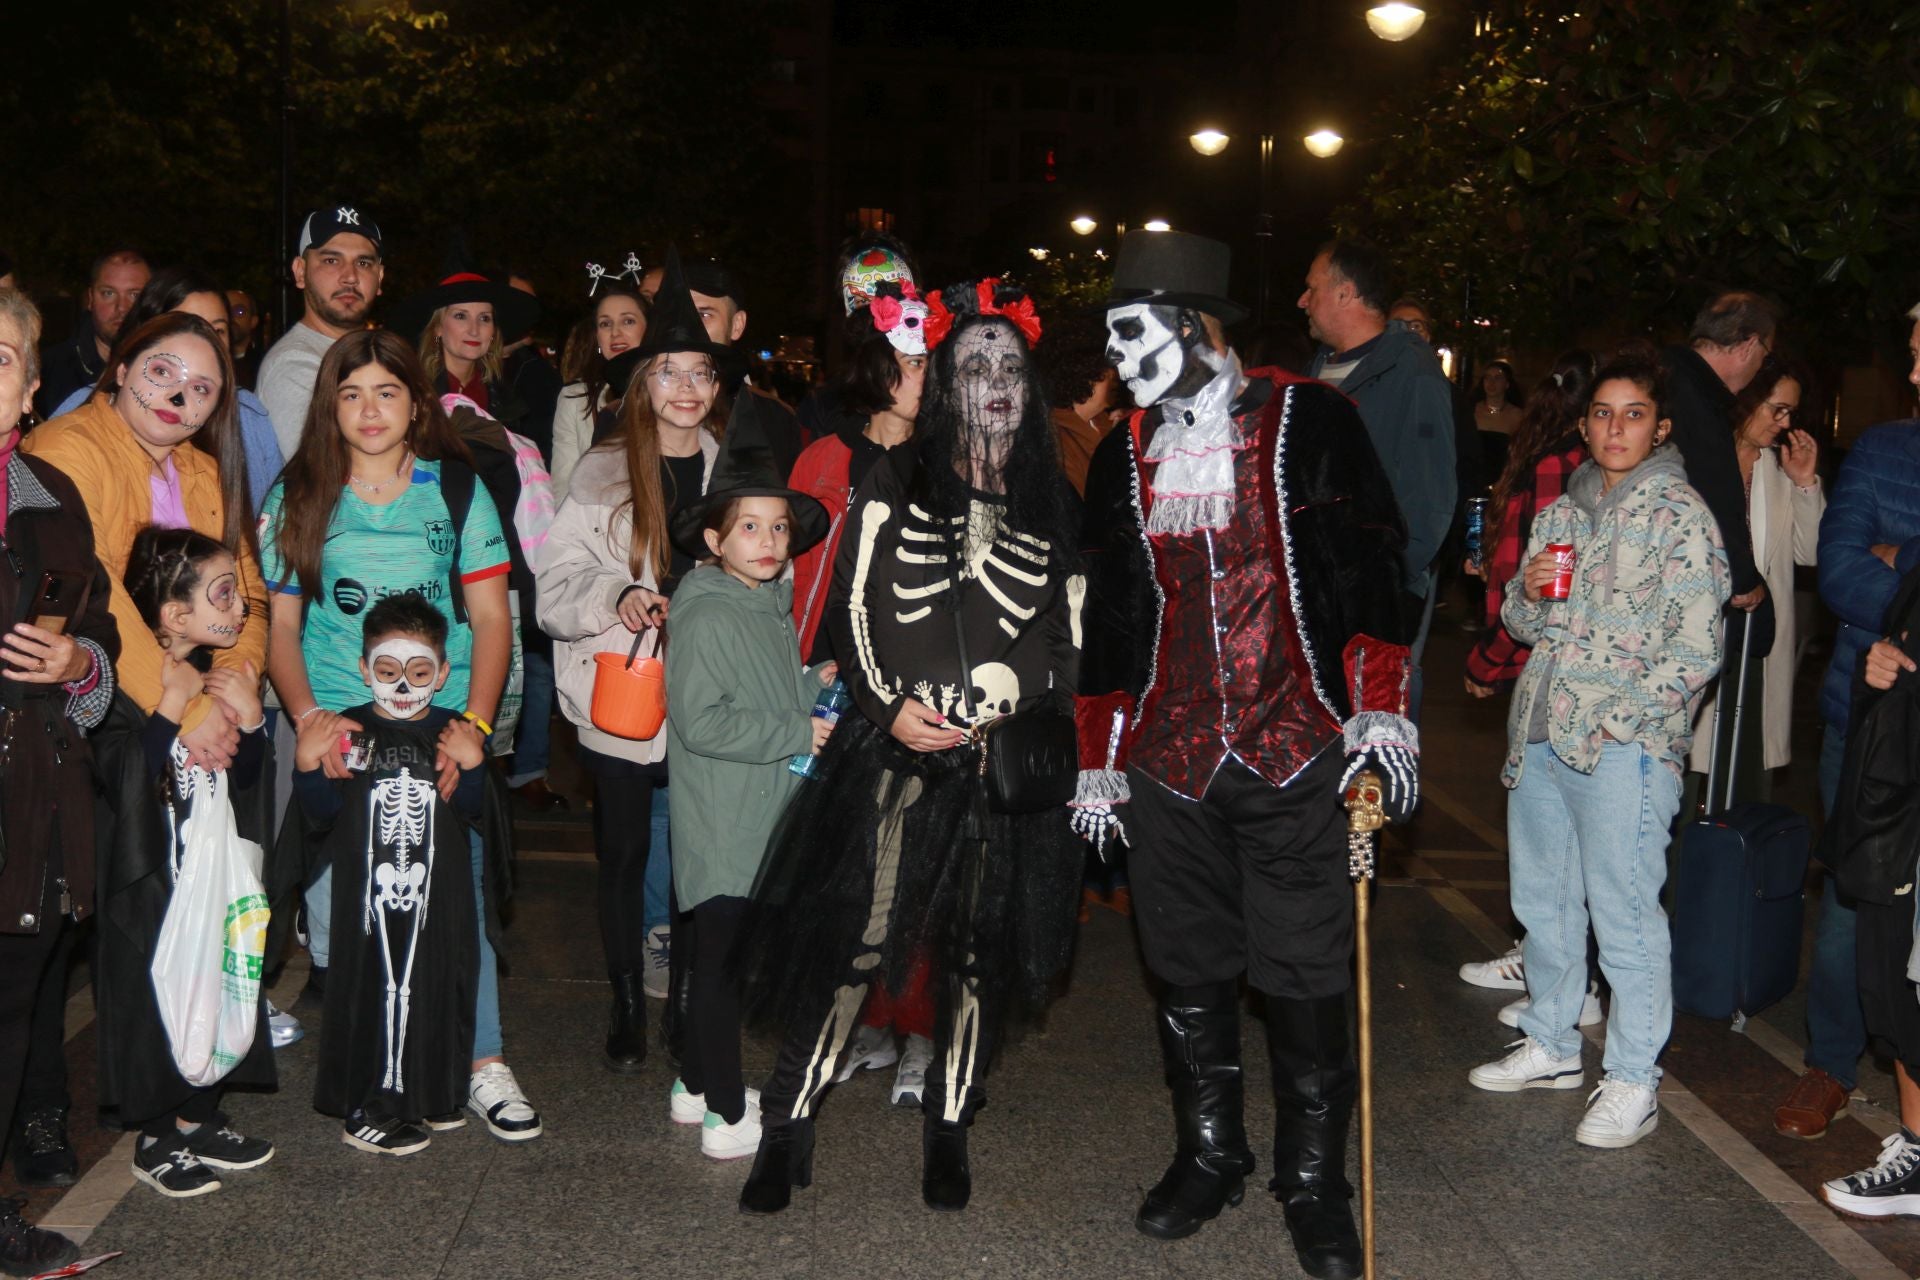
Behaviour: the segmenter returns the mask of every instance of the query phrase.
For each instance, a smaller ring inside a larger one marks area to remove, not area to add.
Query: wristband
[[[306,718],[322,709],[316,704],[294,718],[296,725],[303,723]]]
[[[487,736],[491,736],[493,732],[492,726],[472,711],[463,711],[462,718],[473,723],[477,727]]]

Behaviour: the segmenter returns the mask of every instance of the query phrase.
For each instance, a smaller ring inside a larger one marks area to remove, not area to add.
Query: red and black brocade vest
[[[1296,619],[1277,513],[1274,449],[1286,393],[1278,386],[1262,407],[1238,419],[1247,445],[1234,456],[1235,515],[1226,529],[1182,535],[1148,535],[1154,579],[1162,604],[1153,671],[1129,749],[1129,762],[1182,796],[1201,798],[1220,766],[1233,756],[1276,787],[1285,785],[1340,735],[1340,725],[1316,695]],[[1139,460],[1141,516],[1152,511],[1152,479],[1159,465]],[[1135,418],[1135,459],[1146,452]]]

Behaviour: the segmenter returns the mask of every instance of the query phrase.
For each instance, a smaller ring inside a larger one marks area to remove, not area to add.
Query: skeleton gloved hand
[[[1343,796],[1353,778],[1364,769],[1372,770],[1381,780],[1383,787],[1381,806],[1390,823],[1403,823],[1410,819],[1418,800],[1418,754],[1409,747],[1399,744],[1377,744],[1349,755],[1347,767],[1341,778],[1339,790]]]
[[[1115,803],[1104,802],[1085,805],[1076,804],[1071,808],[1070,829],[1076,834],[1092,843],[1097,851],[1103,854],[1107,839],[1117,838],[1122,845],[1129,844],[1122,818]]]

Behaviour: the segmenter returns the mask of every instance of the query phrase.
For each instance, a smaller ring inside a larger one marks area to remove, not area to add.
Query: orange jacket
[[[143,711],[152,712],[161,698],[162,650],[128,595],[123,580],[131,545],[138,530],[150,522],[152,462],[107,398],[96,395],[72,412],[33,429],[21,442],[20,449],[59,468],[75,484],[92,523],[96,554],[111,580],[110,609],[122,639],[115,673],[120,684]],[[194,530],[219,540],[224,528],[224,507],[216,461],[188,441],[176,446],[170,455],[180,480],[184,507]],[[250,609],[235,647],[214,652],[215,666],[238,669],[250,659],[259,673],[265,671],[268,623],[263,579],[251,551],[243,546],[239,556],[239,583]],[[207,716],[212,700],[204,693],[191,701],[182,719],[182,731],[197,727]]]

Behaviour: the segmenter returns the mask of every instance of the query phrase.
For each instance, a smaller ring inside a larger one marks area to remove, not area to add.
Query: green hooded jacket
[[[791,607],[793,590],[787,581],[749,588],[716,566],[700,566],[682,580],[670,604],[666,666],[668,758],[671,762],[670,803],[674,882],[679,908],[687,911],[716,896],[749,896],[776,820],[801,779],[788,770],[790,758],[811,750],[810,711],[821,687],[818,678],[801,664]]]

